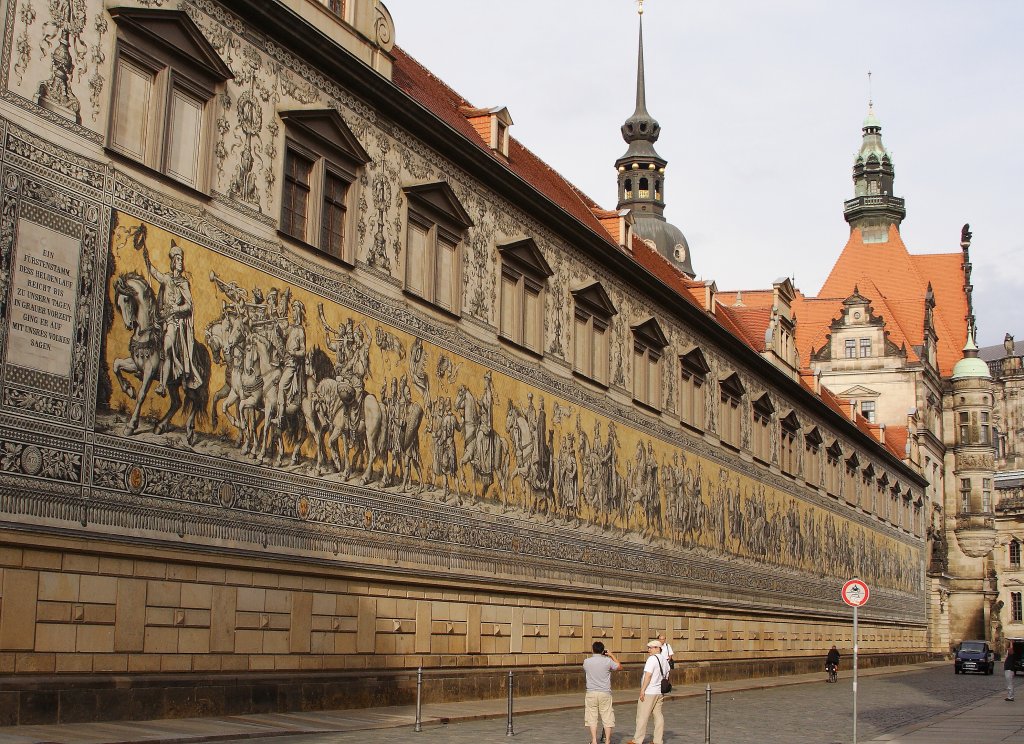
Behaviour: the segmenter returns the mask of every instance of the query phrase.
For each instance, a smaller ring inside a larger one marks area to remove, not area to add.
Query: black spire
[[[671,261],[689,276],[693,276],[688,245],[681,231],[673,225],[667,223],[663,214],[665,206],[663,188],[667,161],[656,152],[654,145],[660,135],[660,125],[646,109],[645,71],[642,22],[643,2],[638,3],[640,13],[635,112],[622,124],[621,133],[629,148],[615,163],[618,174],[618,210],[629,209],[633,214],[635,234]]]
[[[893,225],[898,229],[906,214],[904,199],[892,195],[895,172],[892,157],[882,143],[881,124],[873,109],[873,102],[869,100],[868,112],[862,126],[862,144],[853,165],[853,180],[855,188],[855,197],[844,202],[844,216],[852,229],[860,228],[864,242],[884,242],[888,240],[889,227]]]

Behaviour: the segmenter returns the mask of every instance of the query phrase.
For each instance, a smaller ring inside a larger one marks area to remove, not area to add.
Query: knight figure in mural
[[[113,360],[113,371],[122,391],[137,402],[126,426],[126,433],[131,436],[138,429],[143,404],[153,382],[158,383],[154,391],[162,397],[170,397],[169,407],[153,429],[158,435],[170,430],[172,417],[184,405],[186,438],[189,444],[196,442],[195,420],[206,415],[211,358],[208,349],[194,340],[193,301],[190,280],[185,271],[184,250],[172,239],[168,250],[169,270],[165,273],[154,266],[149,253],[146,227],[142,225],[126,232],[135,250],[140,251],[148,274],[158,287],[156,293],[146,279],[136,272],[122,273],[113,283],[115,301],[127,329],[133,334],[129,344],[129,356]],[[125,375],[139,378],[140,386],[137,391]]]

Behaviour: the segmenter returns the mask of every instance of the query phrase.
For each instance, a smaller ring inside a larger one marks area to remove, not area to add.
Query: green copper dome
[[[973,330],[969,332],[967,342],[963,351],[965,356],[953,367],[952,380],[966,379],[971,378],[990,379],[988,364],[978,357],[978,348],[974,343]]]

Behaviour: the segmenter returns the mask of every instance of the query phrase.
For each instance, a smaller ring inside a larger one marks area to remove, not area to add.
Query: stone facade
[[[0,396],[0,716],[4,723],[305,708],[408,701],[408,672],[420,665],[450,677],[442,694],[500,694],[504,669],[523,668],[528,690],[567,689],[590,642],[598,637],[637,662],[646,638],[664,630],[685,662],[710,662],[712,675],[770,658],[780,665],[811,663],[832,643],[850,644],[849,616],[837,590],[853,574],[871,583],[872,603],[861,611],[861,649],[883,662],[927,649],[924,479],[637,264],[630,250],[559,211],[542,190],[506,187],[507,164],[449,130],[393,81],[419,70],[392,45],[391,18],[378,2],[351,0],[340,18],[314,0],[215,3],[211,0],[138,0],[113,8],[97,0],[5,0],[0,129],[0,303],[3,349]],[[680,426],[681,357],[697,349],[705,372],[702,427]],[[814,436],[781,466],[777,419],[759,436],[754,411],[782,412]],[[606,380],[580,361],[583,310],[605,319]],[[833,451],[856,457],[888,486],[878,500],[874,483],[839,485]],[[508,276],[537,280],[539,305],[505,285]],[[735,416],[736,441],[721,442],[721,417]],[[507,324],[517,296],[523,304],[522,325]],[[296,238],[298,217],[323,223]],[[247,693],[224,692],[226,673]],[[533,318],[542,344],[523,331]],[[341,252],[325,250],[339,230]]]

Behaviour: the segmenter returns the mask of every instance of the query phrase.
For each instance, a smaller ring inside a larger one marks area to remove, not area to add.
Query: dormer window
[[[531,238],[521,240],[497,246],[501,261],[501,274],[499,332],[502,338],[538,354],[543,352],[543,333],[546,281],[553,273],[540,250]]]
[[[461,314],[462,281],[462,243],[465,232],[473,223],[448,184],[441,182],[408,187],[404,190],[407,198],[405,269],[405,291],[424,300],[453,315]]]
[[[660,409],[662,397],[662,371],[661,362],[664,350],[668,345],[668,341],[655,318],[649,318],[643,322],[632,327],[634,343],[633,366],[633,397],[635,401],[651,408]]]
[[[110,13],[117,25],[117,43],[112,90],[112,101],[107,142],[110,150],[196,190],[207,191],[210,170],[212,105],[215,95],[233,75],[191,19],[184,12],[133,8],[110,8]]]
[[[503,107],[489,108],[481,108],[461,107],[461,111],[467,118],[482,139],[491,150],[506,160],[509,156],[509,129],[513,123],[507,108]]]

